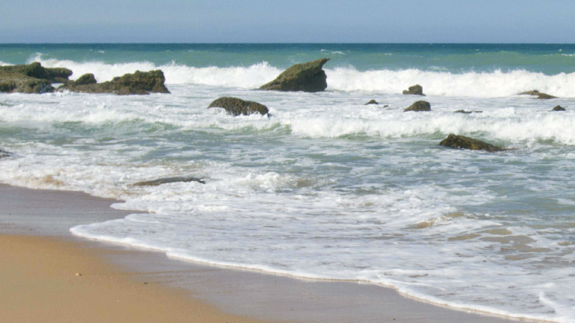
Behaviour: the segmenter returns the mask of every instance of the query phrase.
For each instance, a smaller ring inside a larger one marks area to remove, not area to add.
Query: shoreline
[[[316,322],[377,322],[394,320],[400,322],[516,322],[516,319],[440,306],[400,295],[396,290],[386,286],[354,282],[312,280],[238,268],[226,268],[170,258],[160,252],[84,239],[71,235],[67,229],[72,225],[102,221],[123,217],[134,212],[114,210],[108,206],[117,201],[93,197],[79,192],[39,190],[0,185],[0,200],[4,213],[0,214],[0,238],[12,235],[52,236],[47,238],[27,237],[31,239],[46,239],[44,244],[58,243],[95,250],[100,262],[117,268],[135,281],[152,278],[167,289],[163,292],[193,302],[198,299],[227,313],[271,321]],[[186,295],[173,295],[171,289],[186,290]]]

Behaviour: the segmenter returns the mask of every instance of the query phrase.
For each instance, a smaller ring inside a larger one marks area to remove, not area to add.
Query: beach
[[[354,283],[307,281],[273,275],[212,267],[169,259],[156,252],[83,240],[70,236],[64,228],[70,223],[121,216],[126,212],[106,208],[113,200],[99,199],[75,192],[36,190],[0,185],[0,203],[3,207],[0,216],[0,254],[3,259],[0,272],[0,315],[4,322],[255,322],[436,322],[504,322],[508,320],[446,309],[404,298],[391,289]],[[51,228],[47,222],[55,223]]]
[[[400,314],[447,308],[507,317],[564,323],[575,320],[573,294],[575,185],[568,179],[575,170],[575,98],[575,44],[151,44],[0,44],[0,69],[7,79],[0,95],[0,183],[9,185],[3,203],[3,230],[9,235],[51,236],[103,250],[144,251],[104,257],[105,262],[131,273],[169,273],[156,277],[170,288],[182,289],[226,312],[266,320],[350,322],[384,317],[400,319]],[[297,84],[290,81],[303,70],[314,76]]]

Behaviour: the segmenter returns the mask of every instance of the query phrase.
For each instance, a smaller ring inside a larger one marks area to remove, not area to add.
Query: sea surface
[[[17,154],[0,162],[0,182],[24,187],[83,191],[93,195],[123,200],[113,208],[148,211],[121,219],[70,228],[74,235],[163,251],[170,257],[301,277],[367,282],[395,288],[402,293],[434,303],[510,316],[575,323],[575,44],[542,45],[490,44],[86,44],[78,45],[0,45],[0,65],[41,62],[44,67],[70,67],[73,79],[91,72],[101,82],[129,72],[163,69],[171,95],[125,96],[66,93],[31,94],[0,94],[0,148]],[[286,93],[255,90],[291,65],[330,56],[325,67],[328,89],[320,93]],[[210,102],[221,96],[234,96],[268,105],[271,114],[232,117],[220,109],[206,109]],[[450,133],[466,135],[511,149],[496,153],[449,149],[437,144]],[[424,113],[402,111],[420,98],[400,94],[413,84],[421,84],[433,111]],[[174,183],[153,187],[133,186],[138,181],[182,175],[201,177],[206,183]],[[561,98],[547,101],[516,94],[534,88]],[[568,109],[564,112],[550,112],[556,104]],[[483,113],[458,114],[458,109]],[[364,105],[373,98],[379,105]]]

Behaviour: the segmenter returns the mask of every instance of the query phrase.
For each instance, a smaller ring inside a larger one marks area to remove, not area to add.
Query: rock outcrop
[[[414,103],[409,107],[404,110],[404,112],[413,111],[417,112],[426,111],[431,111],[431,106],[429,102],[425,101],[418,101]]]
[[[331,59],[327,58],[323,58],[316,61],[293,65],[280,74],[276,79],[260,87],[259,89],[264,90],[289,91],[318,92],[323,91],[327,88],[327,77],[324,70],[322,68],[325,63]]]
[[[96,84],[97,82],[94,75],[90,73],[83,75],[75,81],[73,81],[73,84],[76,85],[83,85]]]
[[[164,73],[160,70],[153,70],[155,71],[143,72],[137,71],[132,74],[126,74],[120,77],[116,77],[111,81],[99,83],[91,83],[94,75],[88,74],[84,75],[75,82],[70,82],[58,88],[58,92],[66,90],[73,92],[86,93],[107,93],[121,95],[144,95],[152,93],[170,93],[166,87]]]
[[[241,99],[232,97],[221,97],[212,102],[207,108],[221,108],[225,109],[227,113],[235,116],[242,115],[248,115],[252,114],[257,113],[264,115],[268,114],[269,110],[266,106],[256,102],[250,101],[245,101]]]
[[[555,107],[551,110],[554,111],[566,111],[566,109],[562,107],[559,105]]]
[[[15,92],[26,93],[40,93],[53,92],[54,90],[51,84],[54,83],[63,83],[68,82],[69,75],[72,75],[72,71],[64,68],[43,68],[40,63],[35,62],[27,65],[1,66],[0,69],[0,92],[4,92],[11,93]]]
[[[447,138],[440,142],[440,145],[445,147],[465,149],[476,150],[482,150],[490,152],[494,152],[508,150],[502,147],[497,146],[475,139],[463,136],[449,134]]]
[[[135,186],[158,186],[164,184],[182,182],[198,182],[205,185],[205,181],[195,177],[183,176],[179,176],[177,177],[173,177],[161,178],[153,180],[148,181],[144,181],[133,184]]]
[[[553,99],[557,98],[557,97],[544,93],[540,92],[537,90],[530,90],[532,91],[528,91],[519,93],[519,95],[527,95],[536,96],[536,99]]]
[[[418,83],[417,85],[411,86],[407,89],[409,90],[404,90],[403,93],[405,95],[416,95],[425,96],[425,94],[423,94],[423,92],[422,85],[421,87]]]
[[[364,105],[378,105],[378,102],[374,100],[371,100]]]

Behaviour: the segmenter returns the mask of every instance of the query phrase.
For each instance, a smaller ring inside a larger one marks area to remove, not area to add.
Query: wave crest
[[[411,85],[422,84],[425,94],[437,96],[488,97],[500,97],[511,96],[523,91],[535,89],[560,97],[573,97],[575,92],[575,73],[564,73],[549,75],[522,70],[485,72],[452,73],[443,71],[424,71],[417,69],[359,71],[352,67],[326,69],[328,90],[347,92],[361,91],[389,94],[398,94]],[[164,71],[167,84],[186,84],[229,87],[250,89],[258,87],[274,79],[283,70],[263,62],[249,66],[221,67],[192,67],[173,63],[159,66],[147,61],[111,64],[103,62],[77,62],[69,60],[43,59],[39,53],[30,61],[38,61],[47,67],[65,67],[75,71],[71,78],[75,79],[86,73],[93,73],[98,81],[107,81],[115,77],[138,70],[145,71],[160,69]]]

